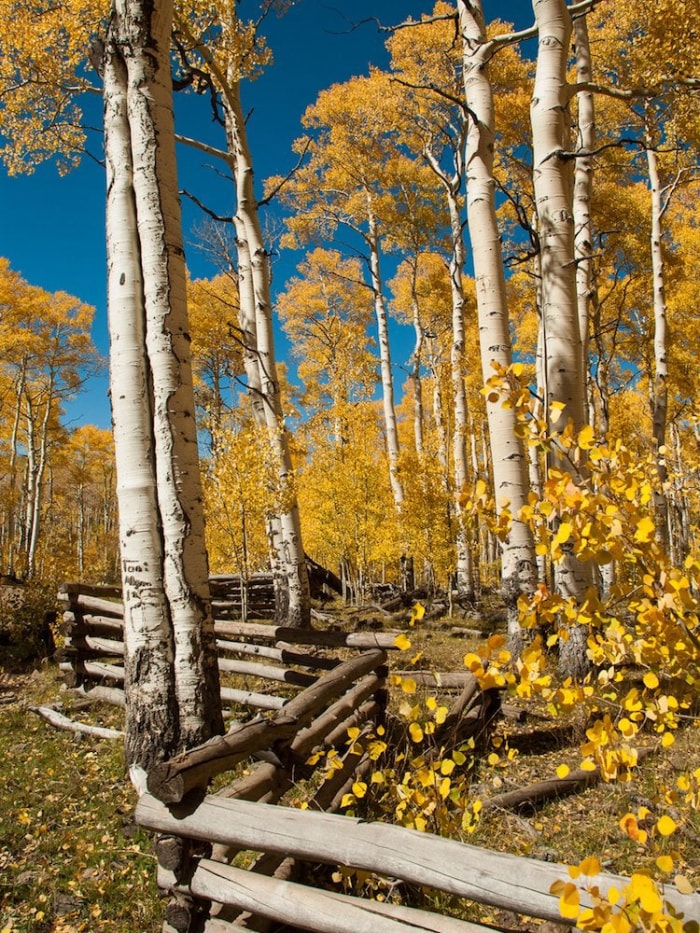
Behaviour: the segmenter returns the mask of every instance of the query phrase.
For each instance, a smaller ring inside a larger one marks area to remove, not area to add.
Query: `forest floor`
[[[120,728],[121,711],[101,705],[82,709],[61,687],[61,675],[52,663],[5,673],[0,665],[0,933],[73,933],[96,930],[123,933],[149,933],[160,928],[164,904],[157,891],[150,840],[133,824],[134,794],[125,773],[120,743],[57,730],[28,710],[28,706],[62,704],[61,711],[85,722]],[[678,732],[674,745],[646,758],[628,783],[598,783],[579,793],[515,811],[499,809],[484,812],[474,832],[464,839],[474,845],[575,865],[588,855],[596,855],[606,870],[625,875],[644,870],[668,882],[654,862],[660,851],[631,839],[618,825],[625,814],[647,807],[649,824],[669,808],[664,796],[680,774],[700,768],[700,744],[695,720]],[[497,719],[472,773],[473,796],[485,799],[509,790],[553,778],[562,763],[574,770],[580,762],[579,744],[586,728],[579,711],[555,720],[544,707],[528,706],[525,720]],[[473,621],[445,618],[411,627],[412,655],[421,650],[420,667],[444,672],[463,669],[464,653],[478,649],[478,641],[450,632],[456,626],[471,626]],[[675,852],[675,866],[696,888],[700,886],[700,814],[683,819],[665,847]],[[521,924],[517,917],[474,905],[468,907],[435,900],[433,907],[510,930],[553,930],[557,925]],[[396,630],[403,627],[395,618],[386,621],[366,618],[359,624]],[[393,667],[406,666],[405,658],[392,658]],[[494,622],[481,618],[480,622],[491,631]]]

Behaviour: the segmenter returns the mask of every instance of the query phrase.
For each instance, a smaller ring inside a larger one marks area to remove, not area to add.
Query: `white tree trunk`
[[[104,91],[108,190],[108,245],[112,398],[117,456],[125,614],[127,721],[127,759],[129,764],[147,768],[154,761],[204,741],[222,728],[213,623],[210,602],[189,348],[184,265],[175,162],[169,58],[172,5],[165,3],[158,11],[140,0],[116,0],[106,46]]]
[[[533,5],[539,33],[539,43],[534,90],[531,105],[534,186],[541,251],[542,312],[546,361],[546,402],[550,428],[560,432],[571,419],[577,432],[584,424],[584,396],[582,344],[578,318],[574,256],[574,221],[572,209],[572,164],[561,157],[568,144],[568,100],[566,70],[572,28],[570,15],[563,0],[534,0]],[[561,403],[563,408],[551,412],[551,402]]]
[[[416,453],[420,461],[424,455],[424,424],[423,401],[423,390],[421,372],[422,356],[424,341],[423,327],[420,318],[420,311],[416,288],[416,280],[418,268],[418,258],[416,254],[412,261],[412,297],[411,301],[412,317],[415,339],[412,357],[412,368],[411,377],[414,406],[413,418],[414,426],[414,437]]]
[[[452,306],[452,338],[450,352],[451,377],[454,422],[452,444],[454,477],[453,496],[453,509],[456,521],[456,587],[459,594],[472,598],[475,590],[473,559],[470,540],[462,503],[468,480],[467,452],[468,410],[464,378],[464,356],[465,334],[464,317],[465,299],[463,281],[463,273],[465,262],[465,252],[462,228],[462,212],[459,202],[460,191],[464,172],[461,154],[456,151],[454,169],[452,174],[446,170],[428,147],[424,154],[430,166],[444,187],[450,220],[450,251],[449,270]]]
[[[400,450],[395,410],[393,378],[388,328],[388,319],[380,269],[379,242],[376,219],[373,212],[369,193],[367,199],[368,221],[368,233],[367,240],[370,251],[370,270],[379,348],[386,447],[389,463],[389,476],[396,511],[400,514],[403,507],[404,497],[403,486],[400,474]]]
[[[255,359],[258,371],[257,380],[263,405],[262,409],[277,470],[279,506],[276,510],[279,524],[279,540],[278,551],[287,581],[287,625],[307,628],[310,624],[310,593],[288,435],[285,424],[274,350],[269,262],[262,235],[253,187],[253,167],[240,97],[240,86],[233,76],[229,76],[224,98],[229,142],[233,145],[234,169],[237,192],[236,228],[239,244],[249,265],[251,293],[246,294],[247,302],[252,300],[255,328]]]
[[[545,403],[550,432],[563,431],[570,421],[576,433],[584,426],[585,388],[581,335],[579,325],[575,267],[572,168],[563,155],[568,145],[568,92],[566,73],[572,28],[571,17],[564,0],[533,0],[539,40],[534,91],[531,103],[533,142],[533,175],[541,253],[542,324],[545,361]],[[566,552],[555,566],[556,589],[561,595],[581,602],[594,581],[594,566],[577,559],[572,552]],[[561,620],[560,665],[565,676],[583,676],[588,668],[586,653],[587,628],[582,626],[566,627]],[[560,460],[556,444],[553,450],[553,463],[565,470],[571,467]],[[552,408],[552,403],[559,403],[561,408]]]
[[[662,225],[663,205],[657,153],[653,147],[656,141],[649,111],[647,116],[646,139],[646,150],[651,202],[651,238],[650,242],[653,282],[654,344],[654,368],[652,398],[652,413],[653,435],[658,475],[658,482],[654,491],[654,503],[657,521],[657,536],[662,546],[668,551],[670,544],[668,499],[663,487],[668,477],[665,456],[662,452],[666,442],[668,398],[668,364],[667,360],[668,328],[667,310],[665,294],[665,279],[662,243],[663,234]]]
[[[162,576],[162,538],[157,504],[148,365],[145,352],[145,325],[139,249],[132,181],[131,146],[126,104],[127,86],[126,70],[118,52],[108,42],[104,63],[104,110],[107,204],[108,301],[110,338],[110,385],[116,462],[122,582],[124,595],[125,683],[128,700],[126,708],[126,764],[147,767],[166,757],[179,741],[173,670],[174,646]]]
[[[457,0],[464,53],[464,82],[466,102],[472,116],[468,129],[466,159],[468,220],[475,273],[483,383],[494,375],[493,362],[507,368],[512,361],[508,308],[501,246],[495,211],[493,166],[494,122],[493,94],[488,74],[488,59],[491,51],[487,43],[481,1],[468,2]],[[493,402],[486,400],[496,507],[498,515],[508,506],[513,516],[510,532],[501,547],[501,590],[508,609],[508,627],[511,650],[517,653],[522,643],[517,606],[518,595],[534,591],[537,577],[534,542],[529,527],[518,518],[519,511],[529,501],[528,463],[523,444],[517,435],[515,413],[512,408],[504,408],[500,400]]]
[[[589,320],[593,285],[593,237],[591,217],[591,198],[593,174],[593,158],[589,155],[579,155],[575,162],[573,207],[574,215],[574,244],[576,264],[576,280],[579,326],[585,379],[588,371]],[[582,90],[577,93],[578,111],[578,128],[577,151],[592,152],[596,135],[594,97],[590,90]],[[586,15],[576,19],[573,25],[575,42],[577,73],[577,84],[585,85],[592,81],[591,55]]]

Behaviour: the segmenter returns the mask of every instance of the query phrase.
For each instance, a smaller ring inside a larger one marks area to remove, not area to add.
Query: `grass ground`
[[[25,707],[54,702],[61,697],[58,670],[52,665],[19,674],[0,674],[0,825],[0,930],[4,933],[76,933],[80,931],[112,931],[116,933],[137,933],[159,929],[162,909],[155,881],[155,862],[148,837],[133,825],[134,794],[124,772],[121,743],[56,730]],[[104,707],[74,715],[117,727],[118,714]]]
[[[55,666],[47,665],[0,677],[0,933],[73,933],[77,931],[117,931],[121,933],[149,933],[160,928],[163,905],[155,885],[155,863],[147,836],[135,828],[132,819],[135,798],[124,772],[120,743],[57,731],[29,711],[26,706],[64,701],[64,711],[84,721],[119,727],[120,712],[106,707],[73,711]],[[664,795],[682,773],[700,768],[697,724],[691,720],[672,746],[647,759],[629,784],[598,784],[579,794],[520,811],[494,810],[483,816],[469,843],[554,861],[574,863],[594,853],[609,871],[626,874],[643,869],[663,878],[654,861],[659,851],[637,843],[619,829],[620,817],[645,805],[650,823],[670,807]],[[538,709],[523,722],[500,721],[473,772],[473,794],[484,798],[554,776],[560,763],[576,767],[582,724],[576,714],[567,722],[552,720],[546,710]],[[442,671],[461,668],[463,655],[476,644],[451,634],[451,619],[410,629],[415,651],[422,651],[421,666]],[[680,820],[677,832],[661,846],[677,853],[676,866],[696,888],[700,885],[700,821],[696,814]],[[518,929],[517,919],[474,907],[469,916]]]

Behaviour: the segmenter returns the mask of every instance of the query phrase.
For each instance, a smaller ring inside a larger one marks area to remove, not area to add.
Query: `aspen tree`
[[[669,549],[669,520],[666,487],[668,478],[665,451],[669,404],[669,349],[671,345],[667,304],[667,273],[664,241],[667,237],[664,218],[673,197],[695,175],[697,163],[698,122],[697,65],[694,40],[700,35],[700,14],[696,4],[681,4],[660,0],[654,4],[637,7],[626,3],[618,5],[614,13],[603,4],[599,15],[593,21],[597,51],[594,71],[603,76],[589,86],[592,90],[616,99],[619,120],[626,130],[625,145],[636,144],[644,151],[648,183],[650,220],[649,251],[651,274],[650,302],[653,321],[653,349],[650,378],[650,408],[652,416],[652,442],[656,450],[658,480],[654,490],[658,537],[663,547]],[[637,160],[630,160],[631,173],[638,173]],[[682,33],[686,40],[679,45],[672,37]]]
[[[464,59],[464,91],[470,118],[467,135],[466,170],[467,211],[475,274],[483,379],[485,383],[492,377],[494,363],[504,372],[512,362],[505,280],[499,233],[496,221],[493,164],[494,138],[494,111],[492,90],[488,74],[488,62],[497,44],[487,42],[481,2],[457,1]],[[528,498],[528,464],[522,442],[516,430],[515,414],[512,408],[505,408],[500,397],[486,397],[487,411],[497,513],[508,506],[513,516],[509,532],[501,547],[501,591],[508,608],[508,630],[512,650],[518,654],[522,641],[518,620],[517,599],[520,594],[533,592],[536,580],[536,566],[534,544],[530,530],[517,516]]]
[[[108,180],[107,211],[112,397],[116,449],[125,619],[127,718],[127,760],[132,769],[146,768],[158,759],[205,740],[222,727],[199,476],[176,167],[169,54],[173,5],[164,3],[159,10],[137,0],[116,0],[106,37],[104,57],[105,134]]]
[[[36,555],[41,542],[45,509],[46,481],[54,451],[62,439],[63,431],[60,425],[61,405],[79,390],[84,380],[95,368],[98,358],[90,336],[94,309],[65,293],[51,293],[26,283],[19,274],[11,270],[6,260],[0,260],[0,346],[3,356],[3,369],[8,382],[3,406],[11,426],[9,442],[7,522],[6,571],[30,578],[34,576]]]
[[[241,22],[234,4],[228,4],[219,11],[220,42],[207,43],[198,38],[184,17],[178,18],[178,28],[197,54],[201,56],[221,97],[223,109],[228,153],[236,187],[236,211],[233,218],[237,242],[240,310],[240,322],[246,347],[244,363],[251,392],[254,396],[253,408],[258,424],[266,424],[271,452],[277,464],[276,507],[270,516],[269,529],[277,579],[283,574],[284,586],[277,585],[278,613],[286,625],[308,627],[310,623],[310,595],[288,431],[285,422],[274,345],[269,257],[264,241],[253,183],[253,161],[241,98],[241,75],[246,69],[245,56],[250,55],[254,67],[266,60],[265,52],[259,49],[255,26]]]
[[[573,183],[571,163],[563,158],[568,146],[568,112],[569,94],[566,73],[572,30],[571,17],[564,0],[534,0],[533,4],[538,32],[538,52],[531,108],[533,143],[533,174],[541,250],[542,325],[544,344],[546,418],[551,432],[564,431],[569,424],[576,433],[584,426],[585,396],[584,368],[578,312],[574,255]],[[557,591],[580,603],[593,583],[593,566],[565,551],[555,567]],[[575,625],[566,630],[560,643],[560,661],[563,673],[572,676],[583,676],[588,666],[586,655],[587,628]],[[554,447],[553,466],[568,469]]]
[[[343,227],[361,242],[369,274],[367,283],[372,290],[380,366],[385,437],[391,486],[397,515],[402,511],[404,499],[400,460],[400,448],[395,407],[395,393],[387,309],[382,270],[382,252],[387,235],[387,219],[396,207],[392,191],[407,163],[399,157],[390,158],[386,147],[391,147],[393,94],[386,76],[374,70],[369,77],[354,78],[344,84],[335,85],[320,94],[315,104],[308,108],[303,119],[311,134],[310,138],[295,145],[308,145],[309,159],[282,192],[285,201],[295,206],[297,214],[288,221],[295,241],[304,241],[321,230],[331,232]]]
[[[191,375],[183,255],[175,163],[169,51],[173,5],[116,0],[110,9],[100,2],[70,2],[38,13],[33,5],[20,0],[13,4],[13,41],[0,43],[0,77],[4,92],[0,118],[8,144],[3,154],[13,170],[30,169],[38,162],[56,156],[69,168],[82,142],[77,94],[95,89],[87,63],[94,64],[102,80],[107,178],[108,288],[111,349],[111,393],[116,446],[125,615],[127,719],[126,755],[134,776],[154,763],[223,729],[208,582]]]
[[[469,476],[467,448],[469,417],[465,385],[465,292],[463,279],[466,256],[463,231],[464,146],[467,128],[464,112],[453,101],[459,93],[459,73],[458,58],[449,46],[453,38],[453,28],[448,22],[426,24],[396,35],[388,43],[392,56],[392,70],[406,87],[401,130],[408,147],[422,157],[435,175],[443,195],[449,221],[449,257],[448,264],[452,301],[450,364],[454,427],[452,434],[453,491],[454,495],[453,508],[456,524],[456,588],[461,597],[474,598],[475,587],[472,548],[463,507]],[[435,15],[443,15],[451,9],[446,4],[438,3],[434,9]],[[451,97],[419,90],[428,87],[440,87]]]

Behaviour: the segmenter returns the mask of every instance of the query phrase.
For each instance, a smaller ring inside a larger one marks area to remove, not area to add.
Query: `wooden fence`
[[[136,810],[136,823],[157,834],[158,884],[169,894],[164,931],[230,933],[241,928],[259,930],[289,928],[324,933],[396,933],[407,930],[437,933],[473,933],[496,929],[416,907],[344,894],[317,883],[312,866],[340,866],[388,878],[397,890],[430,888],[453,897],[543,920],[561,922],[558,894],[550,893],[555,881],[572,882],[565,866],[493,852],[425,833],[338,815],[342,800],[357,781],[367,781],[375,763],[347,736],[350,728],[369,733],[384,716],[387,650],[394,645],[395,633],[304,632],[268,624],[243,623],[217,614],[216,630],[222,676],[249,679],[257,686],[222,687],[222,702],[256,714],[233,724],[229,732],[152,769]],[[123,621],[119,590],[71,585],[63,593],[68,634],[66,674],[91,696],[123,703]],[[471,732],[476,718],[483,722],[493,698],[481,693],[470,674],[450,678],[448,686],[461,691],[446,719],[451,728],[458,721]],[[683,895],[668,885],[663,895],[675,911],[691,921],[700,918],[700,895]],[[629,880],[608,873],[579,881],[581,905],[592,904],[586,886],[597,886],[603,896],[612,887],[622,890]],[[327,756],[320,755],[318,765],[308,764],[313,752],[332,752],[335,766],[322,775]],[[214,794],[205,790],[225,774],[227,782]],[[288,805],[303,796],[305,810]]]
[[[240,706],[266,710],[280,710],[294,693],[313,684],[323,672],[333,669],[339,662],[338,651],[343,650],[360,651],[373,648],[392,649],[397,633],[355,633],[304,631],[263,623],[243,622],[235,616],[240,612],[239,583],[232,578],[213,578],[212,585],[216,640],[223,685],[221,690],[222,706],[226,711]],[[117,705],[124,705],[124,669],[123,610],[120,588],[111,586],[91,586],[79,583],[65,583],[58,595],[64,611],[62,629],[64,636],[60,666],[68,685],[81,690],[91,697]],[[237,680],[237,686],[226,686],[226,680]]]

